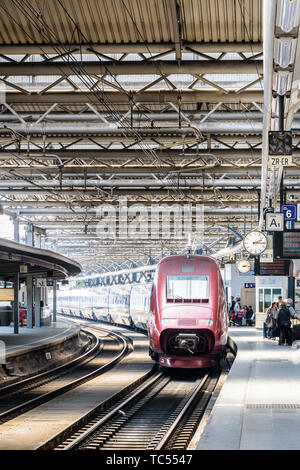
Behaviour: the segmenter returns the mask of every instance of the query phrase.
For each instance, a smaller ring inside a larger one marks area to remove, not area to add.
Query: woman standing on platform
[[[282,302],[281,307],[278,313],[277,321],[277,325],[276,325],[279,329],[279,345],[283,345],[286,343],[287,345],[291,345],[291,314],[289,309],[288,308],[286,303]]]
[[[272,337],[272,330],[274,327],[276,323],[278,312],[277,306],[277,302],[272,302],[271,306],[268,308],[267,313],[265,324],[266,326],[266,337],[269,339],[273,338]]]

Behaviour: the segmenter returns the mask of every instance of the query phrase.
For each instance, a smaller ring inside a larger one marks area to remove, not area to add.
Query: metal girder
[[[43,194],[51,192],[58,195],[62,192],[72,194],[78,192],[85,194],[95,195],[99,192],[116,188],[148,188],[148,191],[152,191],[156,188],[164,188],[174,192],[187,191],[187,188],[198,188],[198,191],[203,191],[203,187],[218,188],[239,187],[252,188],[260,188],[261,180],[256,178],[255,180],[246,180],[232,179],[227,182],[223,180],[214,182],[215,181],[207,179],[203,181],[181,181],[179,186],[176,186],[176,182],[169,181],[165,182],[161,180],[140,180],[132,181],[128,180],[102,181],[98,181],[97,184],[89,183],[85,185],[83,181],[65,182],[61,185],[59,181],[52,182],[43,180],[29,181],[1,181],[0,188],[0,195],[8,195],[29,194]],[[293,182],[287,182],[286,185],[300,187],[300,182],[293,180]]]
[[[164,178],[152,179],[148,178],[108,179],[88,179],[84,181],[81,179],[64,179],[63,182],[56,180],[35,179],[31,181],[27,180],[0,180],[0,188],[10,188],[17,189],[30,188],[33,184],[38,185],[37,192],[41,189],[54,188],[59,190],[62,185],[65,190],[68,188],[80,187],[84,190],[89,187],[92,189],[95,188],[127,187],[131,188],[136,187],[168,187],[174,190],[189,187],[228,187],[232,186],[245,187],[253,187],[260,186],[261,182],[261,178],[239,178],[212,178],[186,177],[184,178],[177,178],[173,181],[170,179]],[[285,180],[285,186],[300,186],[300,178],[290,178]],[[174,182],[177,185],[174,187]]]
[[[86,136],[91,134],[101,138],[101,134],[106,134],[113,136],[117,135],[121,137],[125,135],[132,136],[136,139],[136,132],[142,138],[144,136],[165,137],[172,134],[181,135],[191,133],[195,129],[203,133],[223,134],[231,132],[234,129],[236,133],[257,134],[262,133],[263,127],[261,122],[225,121],[227,122],[204,122],[191,125],[187,124],[186,127],[179,128],[160,127],[150,128],[150,126],[129,128],[126,126],[117,127],[117,124],[106,125],[101,123],[74,123],[70,124],[60,123],[42,123],[38,124],[32,123],[10,123],[7,130],[0,127],[0,136],[7,135],[11,135],[11,130],[18,133],[29,135],[65,135]],[[296,124],[300,125],[299,120]]]
[[[45,160],[63,159],[72,159],[79,158],[85,161],[92,161],[97,159],[101,161],[124,160],[138,158],[145,158],[146,156],[140,149],[132,150],[117,149],[111,150],[103,150],[92,148],[88,149],[84,148],[79,148],[63,149],[59,148],[49,150],[45,149],[43,153],[41,150],[27,149],[10,149],[0,150],[0,160],[7,160],[8,157],[19,157],[23,159],[27,157],[33,157],[34,159]],[[192,159],[199,157],[203,157],[212,155],[218,158],[235,159],[250,159],[261,158],[261,150],[250,148],[237,148],[227,149],[213,148],[209,151],[201,148],[198,151],[186,149],[174,150],[156,150],[157,155],[160,159],[171,161],[186,158]],[[294,149],[294,156],[300,156],[300,150]],[[230,141],[234,141],[238,137],[232,136]],[[247,141],[251,141],[251,136],[247,136]],[[256,136],[255,141],[259,140]]]
[[[40,75],[45,76],[62,75],[63,77],[74,75],[89,75],[94,76],[111,74],[112,75],[136,75],[147,74],[151,75],[190,74],[256,74],[262,74],[263,70],[263,61],[259,60],[225,60],[221,61],[213,60],[182,60],[179,65],[177,61],[125,61],[120,62],[112,61],[98,61],[78,62],[72,61],[63,62],[59,61],[51,62],[24,62],[20,63],[16,62],[1,62],[1,76],[36,76]]]
[[[16,162],[12,162],[11,165],[4,165],[0,164],[0,175],[7,175],[9,171],[12,176],[25,175],[35,178],[42,175],[55,175],[59,174],[65,177],[73,175],[81,175],[85,176],[98,175],[108,175],[112,174],[128,176],[133,175],[159,174],[163,175],[173,173],[179,174],[184,174],[185,176],[198,175],[204,172],[212,174],[225,174],[244,176],[260,176],[261,172],[261,165],[254,164],[250,166],[239,166],[235,165],[229,166],[213,165],[206,165],[201,162],[191,165],[186,164],[182,166],[176,166],[172,164],[168,166],[122,166],[111,166],[111,167],[96,165],[89,165],[79,164],[75,166],[74,164],[61,167],[49,165],[48,166],[26,165],[24,164],[16,165]],[[292,176],[299,176],[299,167],[295,166],[285,167],[286,174]]]
[[[46,208],[17,208],[18,216],[54,216],[58,215],[78,217],[76,216],[80,215],[85,215],[94,216],[98,213],[95,208],[74,208],[70,209],[64,208],[56,208],[50,205]],[[210,208],[220,204],[216,202],[209,201],[205,207],[205,210],[210,210]],[[249,202],[245,201],[244,203],[242,200],[238,207],[241,208],[241,213],[244,208],[249,209]],[[234,209],[238,206],[236,201],[228,201],[225,206],[235,206]],[[169,212],[169,209],[162,209],[161,207],[160,213]],[[156,204],[152,203],[150,206],[154,211],[156,207]],[[16,210],[13,203],[10,206],[11,210]],[[194,214],[197,207],[193,206],[191,209]],[[129,207],[137,203],[131,203],[126,205]],[[142,201],[139,202],[142,204]]]
[[[92,43],[86,44],[73,42],[71,51],[86,54],[94,54],[96,51],[104,54],[113,54],[124,53],[128,54],[135,53],[147,53],[156,54],[170,51],[174,48],[173,44],[161,42],[159,43],[117,43],[107,44]],[[263,51],[262,42],[190,42],[184,41],[182,45],[183,50],[191,48],[205,53],[222,52],[239,52],[258,53]],[[71,47],[67,42],[65,45],[57,44],[49,44],[30,43],[26,44],[1,44],[1,53],[9,55],[36,54],[57,54],[57,48],[69,49]]]
[[[40,122],[42,117],[47,122],[74,122],[78,121],[85,122],[101,120],[105,119],[108,124],[107,119],[111,121],[115,121],[115,116],[112,116],[111,113],[104,112],[91,113],[86,112],[78,114],[51,112],[49,110],[44,115],[34,112],[18,113],[18,115],[4,113],[6,114],[0,114],[0,122],[13,122],[22,120],[23,122],[34,123]],[[263,117],[263,113],[252,111],[246,112],[240,111],[234,112],[216,111],[212,114],[214,120],[230,121],[241,120],[251,121],[255,120],[262,121]],[[151,112],[132,111],[131,115],[134,123],[142,121],[159,121],[163,122],[168,121],[178,123],[178,113],[172,112],[157,113]],[[185,116],[191,121],[199,121],[208,119],[212,112],[204,111],[200,112],[190,111],[186,111]],[[119,111],[119,115],[123,116],[127,113],[123,111]],[[298,120],[300,120],[300,115],[298,112]]]
[[[127,90],[126,94],[118,91],[110,91],[104,90],[100,92],[92,92],[85,90],[76,92],[70,91],[64,91],[58,92],[50,91],[41,95],[36,92],[28,94],[6,91],[6,102],[9,104],[37,104],[48,103],[52,104],[54,102],[60,104],[77,103],[82,104],[89,100],[94,104],[113,103],[124,104],[145,103],[163,103],[167,104],[171,101],[175,103],[188,103],[205,102],[216,103],[221,101],[224,103],[243,103],[256,102],[263,103],[263,91],[260,89],[253,89],[244,91],[240,93],[233,91],[229,91],[225,93],[217,92],[211,89],[195,90],[180,89],[176,90],[153,90],[151,89],[139,94],[137,90]]]

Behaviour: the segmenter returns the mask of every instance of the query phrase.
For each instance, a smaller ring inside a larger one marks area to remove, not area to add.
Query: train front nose
[[[214,336],[213,332],[207,329],[195,329],[191,330],[177,329],[167,329],[162,332],[161,337],[161,347],[164,352],[171,355],[184,356],[196,355],[198,356],[207,354],[211,352],[214,346]]]

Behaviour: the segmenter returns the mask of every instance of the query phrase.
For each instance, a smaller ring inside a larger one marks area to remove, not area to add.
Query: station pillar
[[[36,285],[35,286],[35,327],[41,327],[41,307],[40,303],[41,299],[41,288]],[[37,282],[37,279],[36,280]]]
[[[27,279],[27,328],[33,328],[33,278],[32,276],[28,276]]]
[[[13,217],[14,233],[14,241],[19,243],[20,239],[19,228],[19,221],[18,217]]]
[[[18,334],[19,332],[19,273],[14,274],[14,295],[13,310],[14,330],[14,334]]]
[[[26,244],[30,246],[34,246],[34,229],[32,224],[28,224],[27,228],[26,237]]]
[[[57,282],[55,279],[53,282],[53,322],[56,322],[57,308]]]

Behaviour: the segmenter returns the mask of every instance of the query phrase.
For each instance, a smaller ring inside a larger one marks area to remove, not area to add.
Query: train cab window
[[[209,276],[167,276],[167,302],[208,302],[209,294]]]

